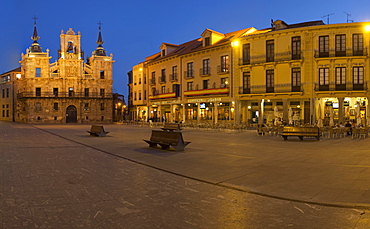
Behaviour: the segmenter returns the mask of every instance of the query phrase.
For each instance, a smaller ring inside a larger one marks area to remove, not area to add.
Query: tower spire
[[[39,19],[35,16],[31,19],[34,19],[34,25],[33,36],[31,38],[34,42],[33,41],[31,48],[30,46],[30,51],[33,52],[42,52],[42,50],[38,43],[38,41],[40,38],[38,35],[36,25],[36,20]]]
[[[95,53],[95,55],[100,56],[106,56],[106,52],[103,47],[102,45],[104,42],[102,38],[101,29],[101,25],[104,24],[99,21],[99,23],[96,23],[99,25],[98,30],[99,28],[98,39],[96,43],[98,44],[97,50],[96,48]]]

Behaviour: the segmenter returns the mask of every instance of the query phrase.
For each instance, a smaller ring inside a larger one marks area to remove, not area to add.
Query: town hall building
[[[113,101],[112,86],[113,82],[112,77],[113,54],[107,55],[102,45],[103,43],[100,25],[98,34],[97,47],[90,56],[85,63],[84,59],[84,53],[81,47],[81,36],[80,32],[76,32],[71,28],[65,32],[62,30],[60,36],[60,48],[58,52],[58,58],[56,62],[50,63],[51,56],[49,54],[49,50],[44,51],[38,42],[39,38],[37,31],[35,21],[32,39],[33,43],[26,51],[26,53],[21,55],[20,67],[0,75],[0,120],[30,123],[105,123],[112,122],[112,113]]]

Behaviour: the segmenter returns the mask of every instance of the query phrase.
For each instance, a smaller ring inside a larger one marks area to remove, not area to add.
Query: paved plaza
[[[303,140],[294,139],[286,141],[276,136],[259,137],[253,129],[241,132],[231,131],[204,131],[192,129],[183,130],[184,139],[191,142],[183,152],[151,148],[141,139],[150,139],[151,128],[118,124],[104,125],[105,129],[110,132],[106,137],[91,137],[87,132],[91,125],[34,125],[5,122],[0,122],[0,185],[0,228],[7,228],[369,228],[370,186],[370,139],[352,139],[348,137],[339,139]]]

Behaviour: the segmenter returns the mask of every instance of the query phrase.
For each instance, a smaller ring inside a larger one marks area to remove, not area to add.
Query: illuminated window
[[[319,68],[319,90],[329,90],[329,68]]]
[[[223,56],[221,56],[221,67],[220,72],[228,72],[229,70],[229,56],[227,55]]]
[[[319,36],[319,57],[329,57],[329,36]]]
[[[338,56],[346,56],[346,35],[344,34],[340,34],[342,35],[336,35],[335,38],[335,55]]]
[[[352,44],[353,51],[353,55],[356,56],[362,56],[363,54],[363,48],[364,50],[363,43],[363,34],[353,34],[353,41],[352,39],[353,45]]]
[[[356,67],[353,67],[353,90],[363,90],[364,88],[364,67],[360,66]]]

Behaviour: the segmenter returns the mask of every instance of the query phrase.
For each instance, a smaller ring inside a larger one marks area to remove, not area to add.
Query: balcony
[[[161,83],[166,83],[166,77],[167,76],[163,75],[159,77],[158,78],[158,82]]]
[[[349,82],[350,83],[342,84],[335,84],[323,85],[315,84],[315,91],[366,91],[367,89],[367,82],[366,82],[362,84],[353,84]]]
[[[248,88],[239,87],[239,94],[256,94],[275,93],[288,93],[301,92],[303,91],[302,86],[294,86],[291,84],[276,84],[272,87],[266,87],[266,85],[254,85]]]
[[[211,68],[209,67],[205,67],[207,68],[200,68],[200,70],[199,75],[202,76],[210,76],[211,74]]]
[[[194,78],[194,71],[192,70],[188,70],[190,71],[184,71],[184,78],[186,79],[190,79]]]
[[[319,52],[319,50],[315,50],[314,57],[317,58],[324,58],[343,57],[353,57],[362,56],[366,56],[368,55],[367,48],[365,48],[362,50],[354,50],[351,48],[349,48],[345,50],[347,51],[336,51],[333,49],[328,50],[330,51],[324,52]]]
[[[175,93],[177,92],[172,92],[170,93],[166,93],[151,95],[149,95],[149,100],[161,99],[174,98],[178,97],[179,96]]]
[[[36,91],[34,92],[22,92],[17,94],[17,98],[19,99],[28,98],[92,98],[90,99],[97,98],[112,98],[112,93],[102,93],[104,94],[98,93],[91,93],[87,94],[83,92],[59,92],[54,94],[53,92],[46,92],[36,93]]]
[[[245,65],[250,65],[267,63],[272,62],[280,62],[287,61],[302,60],[303,59],[302,54],[302,52],[295,54],[294,54],[290,51],[286,52],[283,52],[275,53],[274,56],[267,61],[266,56],[267,55],[259,55],[251,56],[250,59],[246,59],[240,58],[239,60],[239,64],[240,66]]]
[[[172,73],[174,74],[170,74],[169,77],[171,82],[177,82],[178,81],[178,77],[177,73]]]
[[[205,89],[196,90],[184,91],[184,96],[197,96],[212,95],[216,94],[218,95],[229,94],[230,89],[227,87],[223,88],[219,88]]]
[[[229,66],[228,64],[226,65],[221,65],[217,66],[217,73],[220,74],[228,74],[229,72]]]
[[[151,78],[153,79],[149,79],[149,84],[151,85],[155,85],[156,83],[155,78]]]

